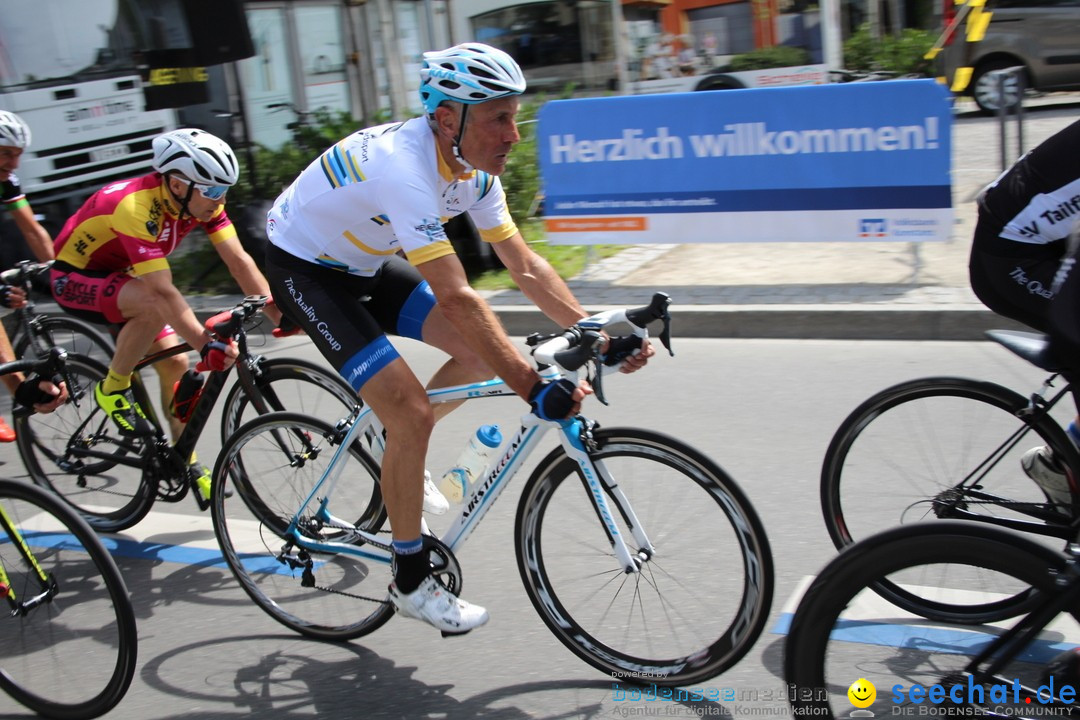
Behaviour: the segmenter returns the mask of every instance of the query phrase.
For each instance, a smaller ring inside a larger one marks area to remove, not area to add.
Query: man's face
[[[473,167],[497,176],[505,170],[508,156],[513,145],[520,141],[515,119],[519,108],[519,100],[517,96],[510,96],[469,106],[464,136],[460,143],[460,151],[463,156]]]
[[[214,215],[220,206],[225,204],[226,199],[224,195],[216,200],[205,197],[196,186],[188,201],[188,211],[190,215],[201,222],[208,222]],[[188,180],[173,176],[169,178],[170,188],[175,196],[183,199],[188,193]]]
[[[7,181],[19,165],[19,159],[23,152],[20,148],[5,146],[0,146],[0,181]]]

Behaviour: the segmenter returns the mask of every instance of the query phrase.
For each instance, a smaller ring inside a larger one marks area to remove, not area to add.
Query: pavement
[[[955,219],[950,239],[942,242],[821,242],[634,245],[604,260],[589,261],[581,274],[568,283],[587,310],[644,305],[658,289],[672,296],[673,333],[680,336],[719,338],[773,338],[979,340],[987,328],[1023,328],[988,311],[970,291],[967,274],[968,252],[976,218],[974,195],[1001,172],[1002,125],[997,119],[980,116],[970,100],[960,99],[955,109],[953,129],[953,200]],[[1021,123],[1024,152],[1080,117],[1080,93],[1056,93],[1027,99]],[[484,293],[509,332],[515,336],[554,328],[520,292],[507,290]],[[1013,159],[1021,155],[1015,117],[1005,125],[1007,156]],[[226,307],[230,300],[219,297],[192,298],[196,311]]]

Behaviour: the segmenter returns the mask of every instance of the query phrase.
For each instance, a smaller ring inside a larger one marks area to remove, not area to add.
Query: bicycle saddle
[[[1041,333],[1005,330],[990,330],[985,333],[990,339],[1000,344],[1022,358],[1042,369],[1052,372],[1060,372],[1065,369],[1064,364],[1060,362],[1051,350],[1049,337]]]

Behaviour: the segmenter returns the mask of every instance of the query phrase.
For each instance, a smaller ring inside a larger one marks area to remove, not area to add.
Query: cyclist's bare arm
[[[39,262],[46,262],[54,258],[53,240],[49,234],[35,218],[31,207],[27,204],[12,210],[11,214],[17,226],[25,238],[30,249]]]
[[[561,327],[568,327],[587,315],[566,284],[546,260],[528,246],[520,233],[516,232],[512,237],[492,245],[496,253],[509,272],[513,280],[526,296],[549,318]]]
[[[548,317],[561,327],[568,327],[587,315],[566,284],[546,260],[530,248],[519,232],[505,240],[493,244],[496,253],[510,273],[512,278],[525,295]],[[632,372],[644,366],[655,353],[652,345],[645,341],[639,354],[627,357],[620,366],[620,371],[626,373]]]
[[[509,340],[495,314],[479,294],[471,287],[457,255],[447,255],[418,265],[417,269],[431,287],[442,313],[464,339],[468,346],[522,398],[527,398],[532,388],[541,378]]]
[[[140,292],[137,298],[138,303],[151,302],[160,310],[166,321],[192,348],[199,350],[211,339],[182,295],[173,283],[173,275],[168,267],[139,275],[137,281]],[[127,318],[139,314],[137,309],[124,302],[127,288],[137,283],[128,283],[121,291],[121,310]]]
[[[270,291],[268,283],[251,256],[243,247],[239,239],[234,237],[214,245],[215,249],[238,284],[245,295],[253,295],[270,296]],[[281,313],[274,304],[269,304],[264,307],[264,313],[275,326],[280,325]]]

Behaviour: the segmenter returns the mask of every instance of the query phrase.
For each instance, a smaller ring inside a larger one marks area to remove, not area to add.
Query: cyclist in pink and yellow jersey
[[[93,194],[67,222],[55,242],[56,259],[51,276],[53,296],[64,309],[89,321],[121,325],[107,377],[95,387],[95,399],[125,435],[146,436],[153,429],[131,394],[130,383],[135,364],[149,351],[158,351],[180,344],[177,335],[199,351],[206,366],[215,371],[230,367],[236,355],[236,348],[211,339],[174,283],[167,258],[193,229],[202,226],[234,279],[246,294],[269,295],[269,286],[249,254],[243,248],[224,209],[227,191],[238,181],[239,167],[232,149],[221,139],[198,129],[181,129],[161,135],[153,140],[153,174],[112,183]],[[168,405],[174,385],[188,368],[187,356],[177,355],[155,365],[161,381],[163,407]],[[190,478],[205,499],[209,492],[209,471],[193,461]],[[272,305],[266,311],[276,324],[281,316]],[[171,429],[175,439],[182,427],[176,422]]]

